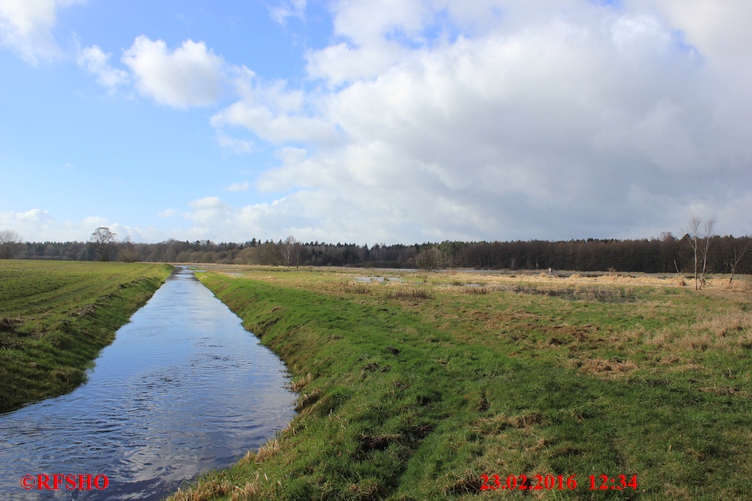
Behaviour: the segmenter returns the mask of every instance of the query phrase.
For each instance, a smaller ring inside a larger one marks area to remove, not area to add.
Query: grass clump
[[[495,288],[492,294],[472,294],[427,275],[420,286],[426,297],[396,297],[394,292],[418,288],[397,286],[373,287],[369,295],[343,289],[336,274],[264,270],[242,279],[208,273],[201,275],[202,282],[244,319],[244,325],[281,356],[295,376],[292,386],[299,390],[298,415],[272,442],[227,470],[211,473],[194,485],[183,489],[173,499],[384,499],[395,500],[507,498],[584,499],[744,499],[752,489],[752,407],[750,298],[744,292],[718,294],[636,284],[628,286],[600,284],[592,293],[542,294]],[[482,476],[495,474],[504,479],[509,475],[578,476],[576,490],[480,491]],[[638,490],[589,491],[588,475],[637,475]]]
[[[390,290],[386,295],[387,299],[410,300],[422,300],[431,299],[432,295],[426,288],[414,286],[403,287],[401,286],[393,290]]]
[[[86,380],[86,371],[101,350],[113,341],[117,329],[159,288],[171,271],[169,265],[111,263],[30,261],[0,260],[0,382],[0,413],[18,408],[27,403],[70,392]]]

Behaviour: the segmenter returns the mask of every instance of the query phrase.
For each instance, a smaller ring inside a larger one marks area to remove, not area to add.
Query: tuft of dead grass
[[[401,288],[388,292],[386,296],[389,299],[416,299],[421,300],[432,299],[433,296],[424,288],[419,287],[401,287]]]
[[[247,482],[244,487],[235,486],[231,497],[231,501],[241,501],[251,499],[260,496],[262,492],[261,487],[254,482]]]
[[[280,453],[281,449],[280,443],[278,439],[272,439],[260,447],[257,452],[248,451],[245,456],[238,461],[238,465],[258,464]]]
[[[458,472],[453,471],[445,475],[443,480],[444,486],[441,492],[446,495],[477,494],[481,492],[480,487],[484,484],[478,473],[470,469]]]
[[[710,387],[699,388],[699,391],[724,396],[728,396],[737,394],[742,393],[740,389],[732,386],[725,385],[725,386],[714,385]]]
[[[265,444],[261,446],[255,456],[255,462],[259,463],[274,456],[280,452],[280,445],[279,440],[275,439],[269,441]]]
[[[534,425],[542,422],[542,416],[539,411],[531,410],[526,410],[514,416],[508,416],[502,413],[497,414],[493,416],[476,420],[473,424],[473,428],[481,434],[497,434],[508,428],[523,429],[529,428]]]
[[[180,489],[167,499],[170,501],[208,501],[220,496],[226,496],[232,489],[232,484],[227,480],[210,480],[194,486],[185,491]]]
[[[323,392],[317,388],[311,392],[306,394],[301,395],[298,399],[295,409],[298,412],[300,412],[306,408],[311,406],[317,402],[320,398]]]
[[[372,290],[370,286],[368,285],[370,282],[365,283],[361,282],[350,281],[342,284],[341,289],[343,292],[353,294],[371,294]]]
[[[386,487],[373,478],[367,478],[359,481],[359,482],[351,484],[349,488],[349,493],[352,499],[361,500],[374,500],[383,499],[388,491]]]
[[[636,364],[628,360],[623,360],[616,358],[612,358],[607,360],[602,358],[595,358],[586,360],[576,359],[572,362],[582,373],[592,375],[599,377],[614,378],[621,377],[630,373],[638,368]]]
[[[292,382],[285,386],[292,391],[296,393],[308,386],[312,382],[313,378],[312,374],[310,373],[304,376],[298,380]]]

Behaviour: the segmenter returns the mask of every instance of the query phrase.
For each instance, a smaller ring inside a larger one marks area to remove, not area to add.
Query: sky
[[[654,238],[667,231],[683,235],[692,217],[715,218],[717,234],[752,235],[752,1],[735,0],[159,0],[0,0],[0,230],[14,230],[26,241],[85,241],[101,225],[134,242],[279,240],[291,235],[301,241],[404,244],[453,240],[564,240],[584,238]]]

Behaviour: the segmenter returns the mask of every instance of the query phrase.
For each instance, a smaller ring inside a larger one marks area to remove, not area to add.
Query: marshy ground
[[[172,499],[487,499],[532,497],[546,499],[744,499],[752,490],[752,363],[752,285],[746,276],[728,285],[728,277],[714,276],[699,293],[689,278],[648,276],[455,272],[425,273],[376,270],[224,267],[200,275],[202,282],[244,319],[244,325],[281,356],[295,376],[299,414],[282,434],[226,471],[212,473],[196,485],[183,488]],[[480,492],[484,476],[577,476],[578,488]],[[589,475],[637,476],[638,489],[590,491]]]

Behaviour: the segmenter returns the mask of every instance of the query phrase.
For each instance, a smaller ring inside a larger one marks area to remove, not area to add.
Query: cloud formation
[[[3,0],[0,4],[0,43],[10,48],[19,54],[26,62],[35,65],[44,60],[54,59],[60,56],[62,52],[58,46],[52,32],[55,26],[57,17],[57,9],[78,3],[83,3],[87,0]]]
[[[240,126],[279,147],[280,166],[259,176],[258,186],[266,191],[296,192],[273,210],[294,209],[299,226],[362,239],[378,231],[389,241],[497,238],[641,237],[679,228],[699,206],[716,215],[751,208],[747,188],[752,185],[752,148],[747,140],[752,108],[744,93],[752,57],[741,49],[750,36],[732,14],[751,11],[743,2],[728,2],[736,7],[717,7],[717,2],[694,0],[695,11],[666,0],[655,5],[638,0],[607,4],[576,0],[536,1],[486,0],[471,3],[448,0],[396,2],[388,8],[362,0],[332,3],[336,39],[331,45],[308,52],[308,72],[315,89],[301,96],[279,84],[273,97],[252,91],[212,117],[214,126]],[[737,218],[725,223],[737,231],[752,232],[750,222]],[[284,110],[273,103],[288,94],[296,97],[296,106]],[[729,25],[736,41],[720,41]]]
[[[46,210],[32,209],[24,212],[0,212],[0,227],[18,232],[24,241],[66,241],[71,240],[71,236],[75,235],[75,240],[85,241],[96,226],[106,226],[106,219],[98,217],[89,217],[77,222],[63,222],[58,220]]]
[[[143,97],[177,109],[216,106],[223,95],[235,101],[210,112],[218,144],[239,155],[273,150],[278,161],[275,167],[254,175],[256,189],[271,193],[276,202],[235,207],[215,196],[194,200],[187,212],[166,211],[161,215],[179,217],[194,226],[163,235],[184,239],[246,240],[252,237],[283,238],[291,233],[301,240],[404,243],[413,241],[657,236],[664,231],[679,232],[691,216],[717,216],[719,232],[751,233],[752,144],[749,140],[752,106],[748,96],[752,80],[751,30],[752,4],[743,0],[621,0],[613,3],[588,0],[443,0],[398,1],[336,0],[326,4],[333,22],[326,44],[306,50],[303,82],[264,78],[236,61],[226,61],[203,43],[187,40],[172,50],[165,42],[140,35],[121,57],[128,72],[110,66],[110,55],[95,45],[79,51],[78,63],[108,89],[132,83]],[[58,50],[52,34],[57,9],[73,0],[5,1],[0,4],[1,39],[31,63],[54,56]],[[283,0],[269,11],[279,24],[307,14],[306,0]],[[227,186],[227,191],[253,191],[245,181]],[[42,213],[32,223],[45,225]]]
[[[79,50],[77,57],[77,63],[89,73],[97,76],[97,83],[113,91],[119,86],[127,84],[130,80],[127,72],[122,70],[116,69],[109,65],[109,60],[112,54],[105,54],[99,46],[96,45]]]
[[[224,71],[224,60],[207,48],[204,42],[195,42],[189,39],[172,52],[168,50],[163,40],[154,41],[142,35],[136,38],[132,46],[124,52],[122,61],[131,71],[136,81],[136,86],[141,95],[148,97],[160,104],[182,109],[213,105],[223,93]]]
[[[253,150],[253,144],[251,141],[235,138],[221,132],[217,134],[217,139],[221,147],[234,153],[239,154],[251,153]]]
[[[233,183],[227,187],[227,191],[231,191],[235,192],[240,191],[247,191],[249,188],[249,182],[247,181],[242,181],[244,182]]]
[[[269,12],[272,19],[279,24],[284,25],[289,17],[294,17],[303,18],[305,10],[307,4],[307,0],[283,0],[269,7]]]
[[[299,90],[287,90],[285,82],[279,80],[268,83],[263,82],[251,71],[244,67],[233,69],[238,76],[234,79],[235,86],[241,99],[213,115],[210,123],[220,131],[228,127],[242,127],[256,134],[260,139],[276,144],[291,142],[332,142],[337,136],[335,126],[313,110],[306,107],[305,93]]]

